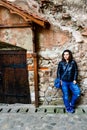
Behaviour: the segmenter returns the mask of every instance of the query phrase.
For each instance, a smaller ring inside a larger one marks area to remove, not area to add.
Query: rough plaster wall
[[[0,37],[1,35],[0,41],[3,41],[9,43],[13,45],[15,45],[19,47],[21,47],[27,50],[32,52],[33,48],[32,50],[32,31],[30,29],[26,29],[26,32],[25,29],[8,29],[10,30],[6,29],[4,29],[2,30],[1,28],[0,33],[1,34]]]
[[[11,29],[0,29],[0,41],[3,41],[9,43],[13,45],[15,45],[19,47],[21,47],[31,52],[33,51],[32,40],[32,30],[29,28],[15,28]],[[1,26],[3,24],[7,25],[6,24],[10,25],[15,24],[23,23],[25,22],[22,18],[17,15],[11,14],[10,13],[7,9],[3,8],[0,7],[0,22]]]

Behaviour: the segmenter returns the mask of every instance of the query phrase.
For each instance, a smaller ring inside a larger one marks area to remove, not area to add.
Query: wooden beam
[[[35,107],[38,107],[39,105],[39,94],[38,81],[38,68],[37,57],[37,53],[36,56],[34,58],[34,76],[35,88]]]
[[[35,91],[35,107],[38,107],[39,105],[39,87],[38,80],[39,82],[38,77],[38,60],[37,49],[36,44],[37,46],[37,27],[34,23],[32,30],[33,34],[33,50],[34,56],[33,54],[34,58],[34,83],[35,89],[34,87]]]
[[[9,28],[27,28],[32,27],[32,23],[22,23],[18,24],[0,24],[0,28],[2,29]]]
[[[28,58],[34,58],[35,54],[33,53],[27,53],[26,56]]]
[[[39,67],[38,70],[44,71],[48,71],[50,69],[47,67]],[[28,65],[27,69],[28,67],[28,71],[34,71],[34,66]]]
[[[38,15],[34,14],[33,15],[30,11],[28,14],[28,11],[24,10],[21,9],[23,8],[18,7],[10,2],[3,0],[1,1],[0,2],[0,6],[2,6],[8,9],[9,9],[10,12],[14,14],[18,14],[20,16],[26,21],[27,21],[27,22],[31,20],[33,22],[43,27],[47,27],[46,26],[48,27],[50,25],[48,21],[44,19],[39,17]]]

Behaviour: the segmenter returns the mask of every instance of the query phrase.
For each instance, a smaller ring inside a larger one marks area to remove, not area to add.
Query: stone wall
[[[52,1],[50,0],[49,4],[45,2],[42,6],[40,11],[42,12],[49,21],[51,24],[51,26],[50,30],[45,30],[39,29],[38,34],[39,32],[39,42],[38,46],[39,50],[38,54],[40,58],[39,61],[39,66],[45,66],[49,68],[49,69],[45,71],[39,71],[40,82],[39,83],[40,102],[43,104],[62,104],[62,95],[61,90],[56,90],[54,87],[54,80],[56,76],[57,67],[58,63],[61,59],[61,55],[64,50],[66,49],[70,49],[72,52],[75,60],[77,61],[79,73],[78,80],[79,85],[81,89],[81,99],[79,103],[82,104],[86,104],[87,102],[87,16],[86,1],[84,0],[83,1],[79,0],[74,1],[72,0],[64,0],[66,1],[60,0],[54,0]],[[81,7],[82,5],[82,9]]]

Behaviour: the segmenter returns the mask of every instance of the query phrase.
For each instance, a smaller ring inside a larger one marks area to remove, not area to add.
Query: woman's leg
[[[62,81],[62,86],[63,98],[64,104],[66,108],[69,108],[70,107],[69,98],[69,87],[68,82],[66,82]]]
[[[78,84],[74,84],[72,81],[70,84],[70,90],[72,91],[72,95],[73,94],[71,99],[70,104],[72,107],[75,107],[75,104],[77,100],[80,95],[81,92],[79,87]]]

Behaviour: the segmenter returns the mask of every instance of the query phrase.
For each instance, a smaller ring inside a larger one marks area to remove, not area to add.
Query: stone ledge
[[[60,113],[61,114],[65,114],[66,112],[64,106],[65,105],[60,105],[56,106],[50,105],[46,106],[48,105],[41,106],[37,108],[36,109],[34,105],[26,104],[11,104],[13,105],[5,104],[0,104],[0,113],[21,113],[25,114],[30,113],[42,113],[51,114],[55,114],[56,112],[56,114]],[[78,106],[75,110],[75,114],[83,114],[87,113],[87,105],[82,105]]]

